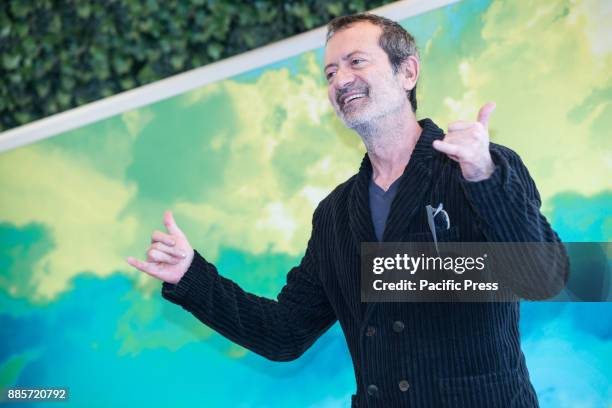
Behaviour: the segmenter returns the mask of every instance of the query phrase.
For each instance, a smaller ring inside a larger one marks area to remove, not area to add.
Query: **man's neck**
[[[390,114],[365,126],[361,126],[355,129],[362,139],[366,147],[373,170],[373,179],[376,184],[386,191],[393,182],[402,175],[422,130],[412,111],[407,112],[403,110]]]

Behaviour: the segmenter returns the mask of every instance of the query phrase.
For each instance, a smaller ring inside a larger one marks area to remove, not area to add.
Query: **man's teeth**
[[[354,99],[358,98],[363,97],[366,95],[364,94],[354,94],[356,95],[352,95],[345,99],[344,103],[347,103]]]

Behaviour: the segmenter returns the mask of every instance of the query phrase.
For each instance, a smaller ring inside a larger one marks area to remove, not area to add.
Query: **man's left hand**
[[[476,122],[457,121],[449,124],[447,133],[443,140],[437,140],[433,142],[433,147],[459,163],[463,176],[466,180],[474,182],[484,180],[490,177],[494,171],[495,167],[489,151],[489,141],[488,126],[489,118],[496,106],[494,102],[489,102],[480,109]]]

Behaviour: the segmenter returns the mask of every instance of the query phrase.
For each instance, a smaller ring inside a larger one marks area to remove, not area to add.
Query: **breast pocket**
[[[453,226],[448,229],[437,229],[436,234],[437,242],[455,242],[459,241],[460,237],[459,229],[457,226]],[[404,242],[433,242],[433,234],[430,232],[422,232],[420,233],[410,233],[405,236]]]

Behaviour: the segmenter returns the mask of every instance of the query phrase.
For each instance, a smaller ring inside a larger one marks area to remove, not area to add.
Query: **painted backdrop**
[[[336,324],[301,359],[290,363],[272,363],[224,339],[160,296],[160,282],[129,267],[124,260],[127,255],[144,256],[153,229],[162,228],[162,211],[170,208],[195,247],[216,264],[221,272],[257,294],[275,298],[290,268],[301,260],[310,231],[311,214],[318,202],[338,184],[357,171],[363,152],[358,136],[343,128],[328,105],[321,67],[323,50],[317,50],[232,78],[0,155],[0,386],[69,386],[72,406],[103,407],[140,403],[149,407],[346,407],[356,384],[342,334]],[[418,40],[423,62],[419,93],[419,117],[430,117],[443,126],[455,119],[475,119],[478,106],[492,99],[499,105],[491,120],[492,139],[516,150],[525,161],[541,191],[544,213],[565,241],[611,241],[612,232],[612,138],[612,60],[611,1],[465,1],[401,22]],[[610,407],[612,403],[612,304],[522,304],[522,342],[531,374],[543,407]]]

